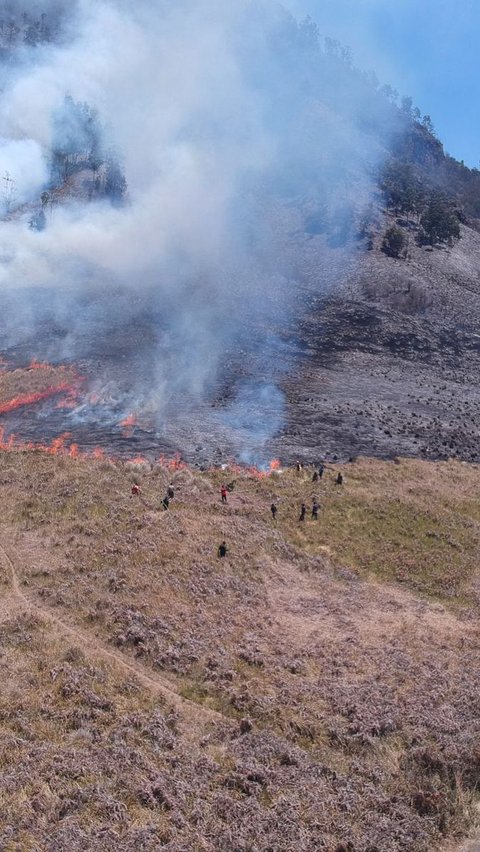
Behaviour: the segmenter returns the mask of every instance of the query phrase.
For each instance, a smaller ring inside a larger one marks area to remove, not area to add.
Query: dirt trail
[[[129,661],[120,653],[108,649],[83,631],[62,620],[48,609],[40,606],[34,602],[22,591],[14,562],[4,549],[0,546],[0,560],[10,581],[12,594],[4,598],[0,611],[0,620],[5,619],[12,611],[9,602],[23,605],[43,619],[51,622],[63,633],[68,634],[89,652],[114,663],[120,668],[135,676],[143,687],[160,695],[180,714],[179,728],[188,739],[197,740],[205,723],[222,721],[224,717],[219,713],[182,697],[173,689],[167,680],[153,673],[148,672],[142,665],[135,661]]]

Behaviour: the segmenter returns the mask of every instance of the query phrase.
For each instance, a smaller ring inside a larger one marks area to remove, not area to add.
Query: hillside
[[[79,308],[76,295],[68,292],[25,290],[0,297],[5,363],[3,382],[17,383],[23,368],[23,381],[48,382],[48,370],[27,373],[32,356],[83,377],[66,407],[40,399],[20,411],[14,407],[1,416],[7,434],[35,443],[49,443],[66,432],[79,448],[156,458],[159,453],[173,456],[178,451],[190,463],[206,468],[234,457],[264,465],[273,457],[291,464],[298,458],[314,464],[322,458],[347,460],[359,454],[390,458],[398,454],[434,459],[457,458],[475,463],[479,458],[479,391],[480,235],[476,229],[461,224],[461,239],[451,246],[419,246],[412,235],[406,258],[391,258],[382,251],[383,230],[397,219],[378,208],[371,249],[359,242],[353,251],[331,247],[325,235],[307,235],[300,229],[301,213],[290,211],[287,220],[275,223],[279,256],[291,269],[296,288],[290,314],[279,317],[275,305],[288,299],[292,281],[286,278],[266,300],[262,312],[241,320],[234,336],[225,339],[216,379],[201,397],[185,380],[182,364],[195,365],[188,344],[171,338],[168,328],[168,309],[151,290],[133,300],[128,292],[85,292]],[[25,299],[35,320],[12,332],[12,316],[21,316]],[[123,422],[133,423],[126,440]],[[60,297],[63,301],[62,316],[56,316]],[[209,335],[201,345],[210,348]]]
[[[480,173],[447,155],[428,115],[354,64],[349,50],[272,0],[153,2],[34,0],[7,0],[0,22],[0,530],[0,851],[25,852],[473,852],[479,848],[480,504]],[[312,482],[313,466],[326,463],[322,481]],[[170,484],[176,494],[165,511],[161,502]],[[314,497],[321,503],[318,521],[310,515]],[[222,484],[230,485],[226,505],[219,498]]]
[[[478,740],[480,486],[476,467],[452,461],[443,463],[367,461],[326,470],[322,482],[312,485],[310,471],[285,470],[260,478],[236,470],[199,473],[186,468],[78,460],[42,453],[9,451],[0,455],[2,522],[0,630],[2,642],[0,844],[4,850],[224,850],[427,851],[468,832],[477,818]],[[298,522],[299,504],[317,494],[321,507],[319,521]],[[220,503],[219,487],[224,480],[236,482],[225,506]],[[170,481],[176,492],[167,512],[159,504]],[[223,561],[215,551],[224,538],[230,551]],[[278,505],[277,521],[270,519],[272,498]],[[334,484],[338,469],[346,476],[342,487]],[[130,494],[133,482],[141,485],[141,496]]]
[[[150,458],[179,453],[191,464],[205,468],[233,459],[267,468],[271,457],[286,463],[358,456],[478,460],[479,368],[480,173],[447,155],[429,116],[355,64],[348,49],[319,31],[312,19],[297,20],[274,0],[213,10],[188,0],[182,12],[176,4],[143,2],[137,11],[119,0],[107,5],[38,1],[27,14],[18,0],[11,0],[0,25],[2,152],[0,331],[7,374],[27,369],[33,358],[79,377],[68,406],[32,388],[32,403],[2,412],[6,440],[46,445],[65,436],[81,450]],[[119,43],[129,58],[119,60]]]
[[[321,454],[346,458],[360,453],[391,457],[397,453],[428,458],[447,458],[454,456],[475,462],[478,458],[479,389],[478,382],[480,338],[478,334],[480,314],[480,237],[476,229],[461,225],[461,238],[454,246],[421,247],[411,236],[407,258],[389,258],[381,249],[384,230],[392,221],[380,209],[371,248],[343,260],[333,288],[326,288],[318,258],[325,256],[321,235],[305,242],[298,274],[303,283],[304,312],[299,320],[295,367],[284,381],[289,403],[289,425],[272,447],[273,454],[293,460],[299,454],[315,462]],[[341,258],[331,252],[328,269]]]

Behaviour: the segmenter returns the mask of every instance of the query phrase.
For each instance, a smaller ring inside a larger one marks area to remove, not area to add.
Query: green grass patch
[[[448,512],[422,509],[413,503],[403,502],[399,499],[367,501],[351,494],[342,500],[336,500],[327,504],[317,523],[309,522],[293,530],[292,539],[296,545],[312,553],[328,548],[336,562],[381,578],[405,583],[418,591],[441,599],[464,598],[465,591],[477,568],[477,558],[480,536],[456,506]]]

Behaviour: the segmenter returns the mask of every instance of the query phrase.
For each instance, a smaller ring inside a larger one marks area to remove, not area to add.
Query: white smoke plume
[[[290,324],[304,266],[314,260],[319,288],[333,283],[323,262],[321,241],[338,239],[346,251],[356,216],[373,192],[372,171],[381,155],[372,125],[379,121],[383,107],[363,81],[336,58],[315,53],[315,33],[310,24],[299,25],[282,7],[269,0],[255,2],[208,0],[81,0],[77,4],[22,2],[32,18],[46,12],[56,35],[32,47],[24,45],[6,63],[0,99],[0,169],[10,174],[18,187],[18,209],[0,222],[0,291],[15,304],[16,322],[10,323],[9,342],[32,333],[46,314],[65,330],[48,352],[54,357],[88,356],[89,340],[108,340],[140,313],[154,318],[149,366],[143,375],[137,362],[130,378],[142,397],[138,404],[152,411],[160,424],[172,400],[205,400],[222,376],[229,358],[242,363],[241,351],[254,351],[256,373],[230,392],[236,399],[226,420],[227,427],[243,399],[251,412],[246,419],[240,414],[240,431],[256,432],[251,414],[258,382],[258,405],[279,372],[278,330]],[[103,147],[113,149],[125,173],[128,189],[124,204],[112,205],[107,199],[85,198],[71,182],[55,189],[46,177],[66,95],[76,104],[86,102],[102,125]],[[38,208],[41,191],[55,194],[55,204],[44,203],[45,227],[32,229],[30,202]],[[316,222],[314,249],[304,237],[305,219],[312,215]],[[267,440],[264,422],[258,432],[261,445]]]

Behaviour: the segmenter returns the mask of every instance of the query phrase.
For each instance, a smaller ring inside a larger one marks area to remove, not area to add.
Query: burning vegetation
[[[33,360],[28,368],[24,369],[8,370],[4,369],[0,374],[0,415],[9,413],[18,409],[33,405],[60,395],[63,399],[57,404],[67,407],[75,404],[82,380],[74,368],[63,366],[53,366]]]

